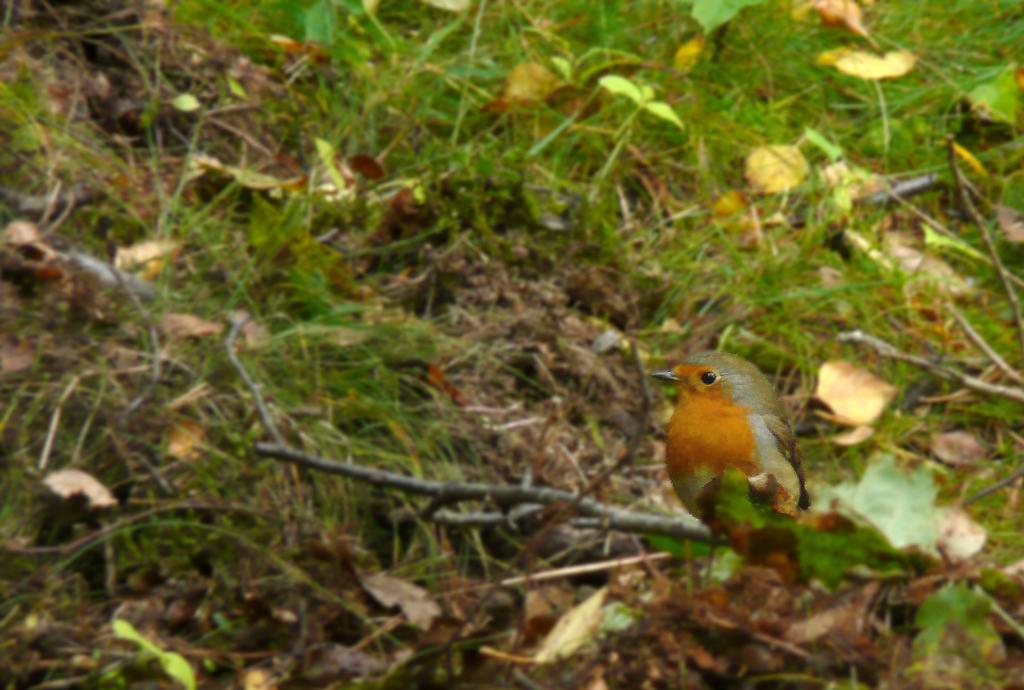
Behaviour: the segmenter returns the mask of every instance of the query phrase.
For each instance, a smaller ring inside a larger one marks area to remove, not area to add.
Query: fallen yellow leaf
[[[178,244],[170,240],[148,240],[126,247],[118,248],[115,255],[115,267],[122,270],[137,271],[143,280],[154,280],[169,260],[173,260],[178,251]]]
[[[677,50],[674,56],[673,65],[679,72],[685,73],[690,71],[698,62],[704,47],[704,38],[700,35],[682,44]]]
[[[815,57],[815,63],[820,66],[830,67],[835,65],[839,59],[853,52],[852,49],[844,47],[822,52]]]
[[[524,103],[542,101],[554,91],[560,83],[558,77],[545,67],[537,63],[521,63],[513,68],[508,75],[504,89],[504,98],[510,103]]]
[[[988,172],[980,161],[966,148],[955,142],[953,144],[954,153],[978,174],[983,176],[987,176]]]
[[[746,201],[742,193],[737,190],[729,190],[716,199],[713,204],[711,209],[714,216],[720,218],[732,216],[745,211],[747,207]]]
[[[851,363],[843,361],[831,361],[821,365],[815,397],[826,404],[835,415],[834,421],[856,427],[869,425],[879,417],[897,392],[896,387]]]
[[[594,638],[603,619],[603,605],[608,592],[607,586],[596,592],[583,602],[566,612],[555,625],[544,640],[534,658],[535,662],[539,664],[549,663],[572,655],[585,643]]]
[[[781,145],[760,147],[751,152],[746,161],[746,178],[756,192],[769,194],[786,192],[801,184],[808,174],[808,164],[799,149],[793,146]]]
[[[167,452],[169,456],[179,460],[189,461],[197,459],[200,455],[200,446],[205,436],[206,430],[199,422],[189,419],[182,419],[175,422],[168,432],[168,441]]]
[[[834,65],[837,69],[845,74],[866,80],[877,80],[895,78],[905,75],[912,70],[916,62],[916,56],[908,51],[890,51],[881,57],[864,51],[852,51],[839,56]]]

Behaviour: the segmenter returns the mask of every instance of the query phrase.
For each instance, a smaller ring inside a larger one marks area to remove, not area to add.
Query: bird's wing
[[[774,415],[763,415],[763,420],[775,439],[777,446],[782,454],[793,468],[799,481],[800,494],[798,504],[801,509],[807,509],[810,505],[810,497],[806,489],[804,471],[796,442],[796,438],[789,424],[784,418]]]

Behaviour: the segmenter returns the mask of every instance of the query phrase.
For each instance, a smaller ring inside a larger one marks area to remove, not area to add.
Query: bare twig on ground
[[[439,515],[450,524],[494,524],[498,521],[495,513],[486,513],[467,518],[451,512],[437,510],[442,506],[467,500],[491,501],[507,507],[529,506],[528,512],[533,512],[532,506],[545,506],[563,503],[571,506],[578,522],[583,526],[662,535],[708,542],[714,540],[708,528],[695,519],[640,513],[603,504],[580,493],[529,485],[496,485],[473,482],[440,481],[421,479],[407,475],[319,457],[288,446],[273,420],[259,387],[241,362],[234,350],[234,343],[246,319],[235,318],[224,344],[229,359],[251,393],[263,424],[273,439],[274,443],[257,443],[254,450],[260,455],[290,462],[303,467],[342,476],[376,486],[429,497],[429,518],[434,519]],[[644,419],[649,413],[650,400],[648,394],[643,393]],[[503,522],[507,524],[510,518],[503,515]],[[597,483],[596,479],[587,489],[592,489]]]
[[[966,181],[956,161],[955,140],[950,134],[947,138],[947,148],[949,165],[955,181],[959,199],[964,211],[968,214],[981,233],[993,265],[998,275],[1012,309],[1017,332],[1020,351],[1020,356],[1024,357],[1024,316],[1018,296],[1000,256],[988,224],[976,207],[967,190]]]
[[[228,335],[224,341],[224,345],[228,358],[245,384],[253,395],[255,404],[262,423],[277,445],[283,447],[287,445],[275,422],[265,402],[259,386],[252,378],[239,359],[234,349],[234,344],[241,330],[249,319],[248,315],[242,316],[236,315],[231,318],[232,325]]]
[[[864,203],[871,205],[881,205],[896,201],[900,201],[924,192],[932,188],[938,180],[938,174],[930,173],[896,182],[886,189],[872,194],[864,198]]]
[[[115,270],[112,274],[121,288],[128,296],[140,314],[146,326],[151,348],[153,360],[151,366],[150,376],[147,384],[140,393],[138,393],[125,409],[122,415],[122,420],[126,420],[143,405],[159,382],[162,376],[162,360],[159,337],[156,326],[149,311],[145,306],[141,297],[136,290],[129,286],[126,280],[126,276],[131,277],[130,274]]]
[[[63,214],[66,209],[73,209],[91,202],[99,198],[100,194],[96,191],[87,189],[84,185],[76,185],[63,194],[53,192],[43,195],[29,195],[7,187],[0,187],[0,200],[10,206],[15,216],[20,216],[39,219],[49,216],[56,212]]]
[[[962,505],[968,506],[980,500],[1009,486],[1024,477],[1024,466],[1003,479],[977,492],[968,498],[964,500]]]
[[[503,587],[510,587],[519,585],[569,577],[603,571],[625,566],[655,562],[672,558],[672,554],[665,552],[651,553],[565,567],[526,575],[507,578],[498,582],[497,585]]]
[[[931,361],[923,357],[902,352],[884,340],[858,330],[841,333],[838,337],[839,342],[865,345],[870,347],[883,357],[912,364],[935,374],[942,378],[955,381],[972,391],[1004,398],[1020,403],[1024,403],[1024,388],[1013,387],[993,384],[951,368]]]
[[[946,304],[947,309],[972,342],[988,357],[993,364],[1015,383],[1024,385],[1024,377],[1006,362],[973,327],[963,314],[958,311],[952,304]]]
[[[254,450],[257,454],[282,460],[315,470],[339,475],[376,486],[394,489],[451,503],[469,500],[492,501],[504,506],[515,506],[525,504],[553,505],[559,503],[576,504],[576,511],[580,516],[598,519],[592,525],[623,531],[658,534],[709,542],[712,538],[708,529],[696,520],[636,512],[610,506],[589,498],[582,498],[577,493],[552,488],[419,479],[411,476],[315,456],[290,447],[272,443],[257,443]]]
[[[111,288],[122,286],[128,291],[144,300],[150,300],[156,295],[152,284],[132,274],[121,271],[108,263],[83,252],[75,250],[65,251],[61,253],[61,257],[78,270],[93,277],[104,287]]]

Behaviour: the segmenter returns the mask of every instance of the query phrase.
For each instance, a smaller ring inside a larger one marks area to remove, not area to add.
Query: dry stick
[[[262,423],[277,445],[283,447],[287,445],[277,427],[261,393],[259,385],[252,379],[248,372],[242,364],[234,350],[234,344],[241,330],[249,319],[248,315],[243,316],[233,315],[231,321],[232,325],[228,335],[225,340],[224,345],[228,358],[242,379],[253,395],[255,404]]]
[[[895,201],[899,201],[927,191],[938,182],[938,175],[930,173],[916,177],[896,182],[881,191],[869,195],[863,199],[863,203],[871,205],[883,205]]]
[[[979,491],[965,500],[962,505],[967,506],[972,504],[1002,489],[1011,485],[1018,480],[1024,477],[1024,466],[1010,475],[988,487]]]
[[[279,459],[312,469],[339,475],[373,485],[429,497],[447,503],[469,500],[491,501],[506,505],[534,504],[549,505],[560,503],[576,504],[577,512],[585,517],[598,518],[600,526],[621,531],[658,534],[701,541],[710,541],[712,537],[708,529],[693,518],[689,519],[636,512],[609,506],[590,498],[582,498],[574,492],[550,488],[419,479],[411,476],[315,456],[290,447],[272,443],[256,443],[254,450],[259,455]]]
[[[958,324],[974,344],[989,358],[992,363],[1014,382],[1018,384],[1024,384],[1024,377],[1006,362],[973,327],[963,314],[958,311],[951,303],[947,303],[946,307]]]
[[[947,149],[950,168],[953,174],[961,204],[981,233],[984,241],[1013,311],[1020,349],[1020,356],[1024,357],[1024,315],[1016,292],[1012,285],[1007,271],[1002,261],[987,223],[974,204],[967,191],[964,177],[956,161],[955,141],[952,135],[947,135]]]
[[[596,572],[600,572],[626,566],[660,561],[674,558],[672,554],[664,552],[646,554],[564,567],[526,575],[507,578],[496,583],[499,587],[511,587],[519,585],[569,577]]]
[[[1024,388],[1006,386],[990,383],[945,366],[933,362],[925,358],[900,351],[886,341],[858,330],[841,333],[837,338],[839,342],[866,345],[870,347],[883,357],[912,364],[927,370],[945,379],[956,381],[965,387],[976,392],[1008,399],[1020,403],[1024,403]]]
[[[714,540],[708,528],[694,518],[689,519],[636,512],[609,506],[573,492],[542,487],[427,480],[406,475],[367,467],[350,462],[343,462],[311,455],[288,446],[273,420],[259,388],[234,352],[233,345],[247,318],[235,318],[225,342],[225,348],[230,361],[252,394],[260,417],[275,443],[256,443],[254,450],[258,455],[275,458],[312,469],[342,476],[373,485],[429,497],[440,504],[469,500],[489,500],[508,505],[534,504],[549,505],[565,502],[575,506],[578,513],[585,517],[598,518],[600,527],[629,532],[649,533],[708,542]]]

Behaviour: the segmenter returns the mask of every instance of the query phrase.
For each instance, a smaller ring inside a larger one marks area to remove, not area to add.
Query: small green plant
[[[671,123],[682,129],[685,127],[674,110],[667,103],[654,99],[654,91],[650,86],[640,85],[620,75],[606,75],[599,80],[599,85],[612,94],[626,97],[634,103],[635,108],[619,127],[615,135],[615,146],[594,180],[598,183],[606,177],[626,142],[630,128],[640,113],[646,112]]]
[[[196,681],[194,672],[186,659],[178,653],[164,651],[137,631],[129,622],[122,619],[115,619],[112,624],[114,634],[117,638],[133,642],[138,645],[144,653],[156,658],[160,664],[165,674],[175,680],[187,690],[196,690]]]

